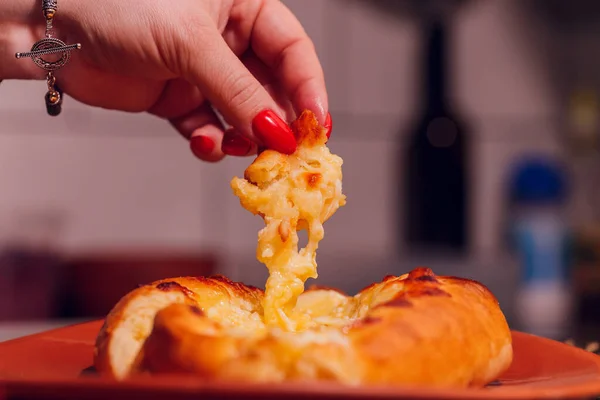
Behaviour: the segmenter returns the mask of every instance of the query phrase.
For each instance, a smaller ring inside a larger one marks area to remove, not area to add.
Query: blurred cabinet
[[[145,249],[140,249],[116,252],[109,249],[105,252],[91,253],[82,253],[68,257],[65,261],[63,267],[62,291],[60,317],[67,318],[101,317],[106,315],[123,296],[140,285],[146,284],[169,277],[184,276],[207,276],[217,273],[219,268],[219,260],[217,255],[209,252],[187,252]]]

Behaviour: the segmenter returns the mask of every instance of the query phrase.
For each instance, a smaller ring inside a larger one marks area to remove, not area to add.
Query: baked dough
[[[381,384],[422,384],[445,387],[481,386],[498,377],[512,362],[511,333],[496,299],[482,284],[466,279],[436,276],[429,268],[419,268],[399,277],[390,276],[353,296],[329,288],[314,288],[304,291],[305,280],[317,277],[316,251],[323,234],[323,224],[346,200],[342,192],[342,160],[327,149],[325,132],[311,112],[303,112],[293,126],[299,145],[295,154],[285,155],[268,150],[260,154],[245,172],[244,179],[234,178],[231,185],[244,208],[262,217],[265,224],[258,237],[257,258],[266,264],[270,274],[265,291],[220,277],[184,277],[161,280],[135,289],[120,300],[107,317],[96,341],[95,366],[101,372],[122,380],[140,373],[189,373],[205,378],[272,382],[328,380],[350,385]],[[308,245],[298,250],[299,229],[308,229]]]
[[[419,384],[442,387],[482,386],[495,379],[508,368],[512,360],[511,334],[495,298],[482,284],[466,279],[435,276],[429,268],[418,268],[407,274],[397,277],[388,277],[351,297],[332,289],[320,288],[308,290],[299,296],[297,308],[310,314],[320,326],[300,332],[291,332],[266,326],[262,319],[263,290],[235,283],[223,277],[199,278],[184,277],[159,281],[136,289],[121,300],[108,316],[97,341],[95,364],[98,370],[120,379],[140,373],[190,373],[204,378],[244,380],[258,382],[283,382],[297,380],[329,380],[351,385],[380,384]]]

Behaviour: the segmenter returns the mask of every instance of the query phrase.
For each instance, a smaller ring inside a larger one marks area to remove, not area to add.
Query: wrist
[[[36,23],[41,15],[41,0],[5,0],[0,3],[0,24],[9,23],[26,25]]]
[[[15,53],[27,51],[31,48],[33,44],[44,37],[45,27],[45,21],[42,10],[42,0],[0,0],[0,80],[13,79],[43,79],[46,73],[36,66],[31,60],[23,59],[16,59]],[[58,9],[59,21],[63,19],[72,0],[59,0]],[[60,35],[60,26],[56,26],[56,20],[54,32]]]
[[[34,43],[30,42],[36,30],[35,25],[36,13],[39,9],[37,0],[5,0],[0,2],[0,60],[0,80],[11,79],[28,79],[35,78],[33,69],[15,58],[15,52],[22,51],[22,45],[27,49]]]
[[[44,76],[43,72],[32,63],[31,60],[20,60],[15,58],[15,53],[19,51],[25,51],[29,49],[37,39],[34,39],[35,35],[35,30],[23,25],[11,23],[0,23],[0,58],[2,61],[0,64],[0,80],[15,79],[40,79]]]

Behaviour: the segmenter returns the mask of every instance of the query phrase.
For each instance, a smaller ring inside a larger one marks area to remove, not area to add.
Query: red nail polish
[[[205,136],[195,136],[190,139],[190,148],[193,153],[196,157],[201,158],[209,154],[213,151],[215,145],[214,141],[210,138]]]
[[[266,147],[286,154],[292,154],[296,149],[297,145],[295,137],[290,127],[276,114],[271,110],[263,110],[253,119],[252,124],[253,131],[257,137],[261,140]]]
[[[250,151],[252,147],[251,141],[233,130],[234,129],[229,129],[225,134],[223,138],[222,145],[222,151],[226,154],[232,156],[246,156]]]
[[[323,126],[326,130],[327,139],[328,137],[329,139],[331,134],[332,128],[332,121],[330,113],[328,112]]]

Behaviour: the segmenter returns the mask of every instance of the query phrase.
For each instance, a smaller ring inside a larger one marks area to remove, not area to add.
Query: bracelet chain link
[[[19,52],[15,54],[16,59],[27,58],[31,58],[36,65],[47,72],[46,78],[48,89],[45,98],[47,113],[52,116],[56,116],[60,114],[62,107],[62,101],[63,97],[62,92],[56,84],[56,79],[54,72],[63,67],[69,62],[71,55],[71,51],[81,49],[81,44],[79,43],[68,45],[64,42],[54,37],[53,22],[58,9],[58,0],[42,0],[42,10],[46,23],[45,37],[41,39],[34,44],[29,52]],[[47,55],[54,56],[49,58],[43,58]]]

